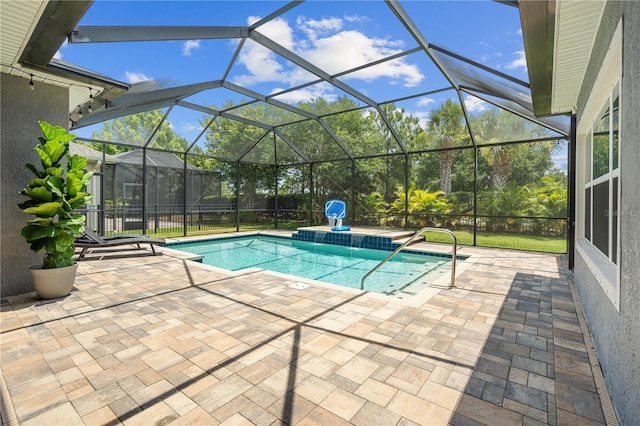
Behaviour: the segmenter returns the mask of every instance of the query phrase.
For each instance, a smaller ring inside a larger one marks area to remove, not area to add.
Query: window
[[[618,139],[619,117],[619,85],[616,85],[603,106],[585,139],[585,183],[584,187],[585,211],[584,237],[613,263],[617,263],[617,213],[618,209],[617,200],[619,170],[618,169]]]
[[[618,309],[620,304],[618,223],[619,197],[619,145],[624,142],[619,139],[621,95],[624,98],[624,90],[621,86],[622,60],[622,26],[620,22],[613,36],[611,43],[595,81],[589,93],[589,97],[580,115],[577,127],[577,150],[578,158],[576,178],[577,182],[576,252],[583,260],[611,302]]]

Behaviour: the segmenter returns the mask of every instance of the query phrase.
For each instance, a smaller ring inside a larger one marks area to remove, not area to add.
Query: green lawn
[[[477,246],[503,248],[525,250],[558,253],[566,253],[566,238],[562,237],[535,236],[531,235],[477,232]],[[454,231],[458,244],[467,245],[473,245],[473,232],[469,231]],[[448,243],[451,242],[451,236],[442,233],[426,232],[425,234],[427,241]]]

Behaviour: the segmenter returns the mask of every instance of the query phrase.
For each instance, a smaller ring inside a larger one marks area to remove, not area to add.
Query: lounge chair
[[[157,255],[155,248],[155,245],[165,245],[165,240],[161,238],[154,238],[144,235],[130,235],[126,234],[109,236],[99,236],[90,230],[85,228],[83,235],[75,239],[75,243],[76,247],[83,248],[78,258],[83,258],[88,250],[94,248],[105,248],[117,246],[129,245],[136,244],[139,250],[141,244],[149,244],[154,256]]]

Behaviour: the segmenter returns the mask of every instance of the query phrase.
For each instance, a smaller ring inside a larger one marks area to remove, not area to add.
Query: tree
[[[475,133],[476,143],[483,145],[494,145],[481,150],[492,169],[491,180],[492,185],[498,190],[503,190],[512,177],[512,158],[520,156],[528,157],[528,159],[534,160],[532,169],[537,165],[550,165],[547,161],[540,162],[541,158],[535,158],[524,151],[534,148],[534,154],[539,154],[543,157],[548,153],[550,159],[551,152],[545,153],[543,149],[538,149],[539,145],[501,145],[500,143],[513,141],[539,139],[549,136],[552,132],[513,113],[495,107],[486,110],[471,118],[471,125]],[[534,183],[540,175],[535,172]],[[549,147],[547,144],[542,146]],[[519,183],[526,184],[526,182]]]
[[[399,185],[404,185],[404,156],[394,155],[402,152],[400,143],[404,144],[406,150],[406,142],[415,140],[417,135],[424,132],[420,125],[419,119],[407,113],[403,108],[399,108],[392,103],[381,106],[383,112],[400,141],[398,142],[387,124],[380,114],[371,114],[366,117],[370,119],[371,125],[370,129],[371,135],[367,140],[370,146],[372,140],[380,139],[378,151],[387,155],[379,160],[383,165],[376,175],[376,182],[383,183],[382,187],[377,186],[377,190],[383,194],[386,201],[392,201],[395,188]]]
[[[451,192],[451,174],[454,155],[454,151],[450,149],[454,147],[463,137],[465,128],[463,111],[460,105],[449,98],[440,108],[431,112],[429,116],[430,119],[428,129],[435,136],[435,140],[439,149],[446,149],[440,152],[440,180],[441,190],[446,194]]]
[[[239,121],[218,117],[209,126],[205,135],[207,154],[217,159],[217,168],[221,172],[223,180],[234,183],[229,187],[235,192],[238,174],[240,185],[239,189],[243,202],[248,206],[254,206],[257,200],[258,192],[267,193],[274,189],[275,173],[273,166],[273,139],[268,135],[268,130]],[[267,120],[267,116],[272,113],[271,109],[256,106],[241,109],[243,117],[256,121]],[[206,115],[201,118],[201,125],[204,126],[211,121],[213,117]],[[236,105],[229,100],[222,109],[231,109]],[[246,161],[251,160],[251,164],[242,164],[239,168],[237,162],[242,159]],[[251,158],[246,158],[249,154]]]
[[[167,120],[163,121],[158,130],[154,133],[154,131],[164,116],[164,112],[158,109],[121,117],[103,123],[103,127],[98,131],[92,132],[92,138],[130,146],[106,144],[105,149],[107,154],[115,154],[128,151],[134,146],[142,148],[147,143],[149,138],[154,135],[154,140],[146,146],[160,149],[178,152],[184,152],[188,145],[187,140],[176,134]],[[103,144],[99,143],[91,143],[92,148],[101,151]]]
[[[320,162],[313,165],[313,189],[314,211],[324,211],[323,202],[332,198],[347,200],[351,199],[352,179],[352,162],[348,160],[348,155],[325,129],[323,125],[328,126],[342,144],[351,154],[356,155],[362,152],[364,141],[367,137],[367,124],[362,111],[355,110],[356,106],[352,100],[344,97],[334,102],[328,102],[321,98],[299,103],[298,107],[318,116],[330,114],[321,119],[322,123],[315,120],[308,120],[281,127],[282,133],[313,162]],[[357,175],[355,185],[358,193],[364,178],[356,169]],[[308,182],[309,176],[305,169],[300,177]],[[324,219],[319,216],[315,221]],[[370,189],[370,185],[364,184]]]

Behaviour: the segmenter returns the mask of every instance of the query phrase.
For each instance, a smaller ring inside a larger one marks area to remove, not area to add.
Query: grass
[[[566,253],[566,238],[562,237],[540,236],[518,234],[496,233],[478,232],[476,235],[476,242],[478,246],[524,250],[557,253]],[[458,244],[467,245],[473,245],[473,232],[462,230],[460,231],[454,231]],[[427,241],[448,243],[451,242],[450,236],[445,234],[432,232],[426,232],[425,234]]]

